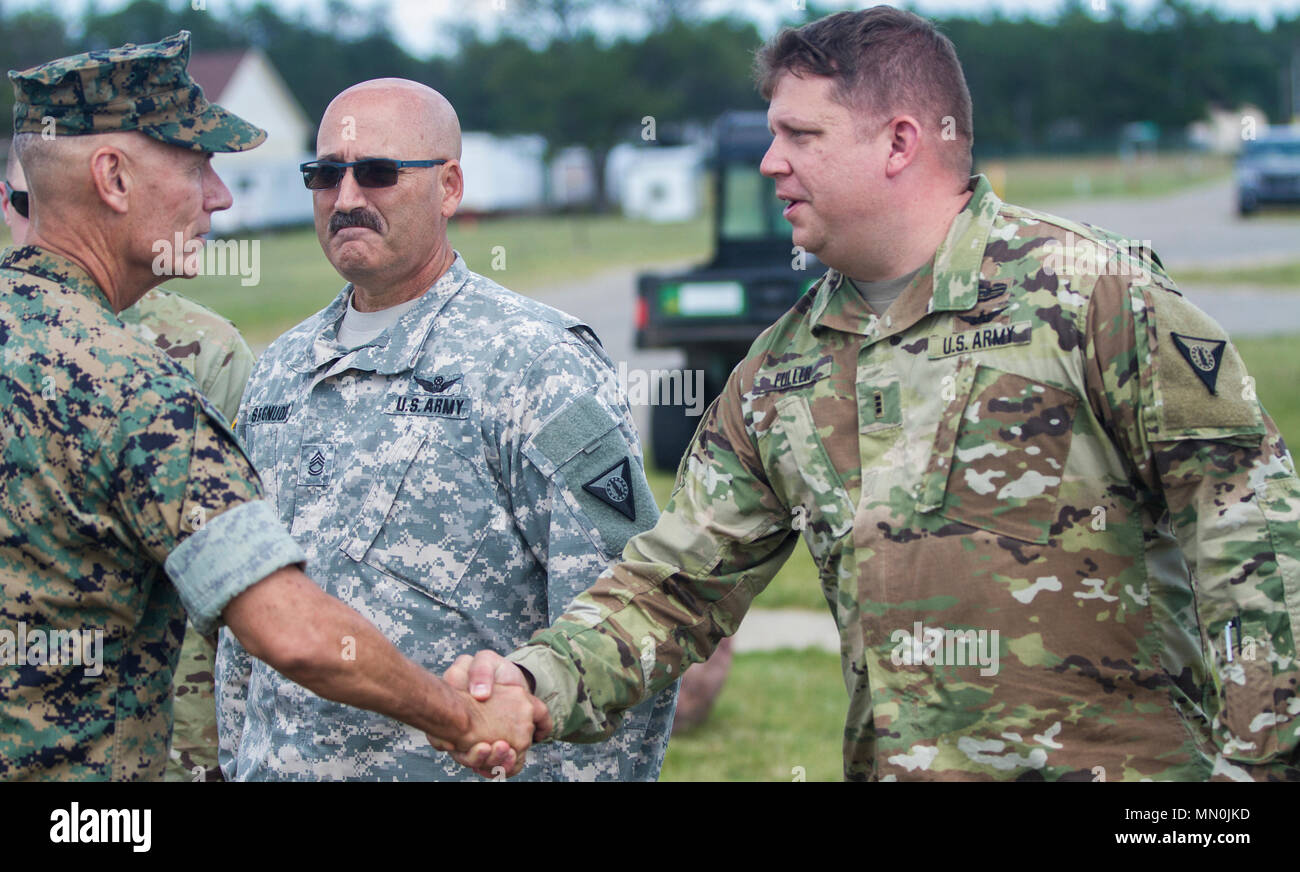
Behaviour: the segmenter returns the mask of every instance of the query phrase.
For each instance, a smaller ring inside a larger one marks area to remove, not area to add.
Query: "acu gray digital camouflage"
[[[1240,358],[1220,327],[1181,296],[1152,254],[1130,250],[1107,232],[1003,203],[981,176],[938,251],[886,313],[874,313],[843,278],[831,271],[756,342],[704,419],[679,470],[675,493],[655,529],[632,540],[617,565],[514,658],[533,673],[562,739],[595,741],[615,726],[618,712],[670,681],[731,633],[802,536],[819,566],[823,592],[839,627],[849,708],[843,743],[846,779],[1147,780],[1298,780],[1300,565],[1300,483],[1281,436],[1257,400]],[[1093,269],[1057,270],[1071,241],[1094,248]],[[645,638],[653,639],[654,667],[647,678],[640,665]]]
[[[407,658],[440,674],[460,655],[484,648],[510,650],[557,617],[634,535],[652,526],[659,513],[648,488],[629,410],[608,359],[588,329],[572,317],[512,293],[469,271],[458,254],[452,266],[399,322],[375,340],[350,351],[337,343],[337,329],[352,292],[348,285],[328,308],[282,336],[261,356],[236,425],[284,522],[308,552],[311,577],[374,623]],[[223,769],[228,777],[253,780],[474,780],[478,777],[430,747],[420,731],[376,715],[322,699],[247,656],[227,631],[219,642],[218,681]],[[549,745],[530,750],[523,780],[654,780],[659,772],[674,713],[675,685],[639,707],[607,746]]]

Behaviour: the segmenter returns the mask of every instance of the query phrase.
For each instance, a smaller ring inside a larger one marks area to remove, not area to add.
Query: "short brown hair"
[[[943,138],[953,140],[948,161],[963,177],[970,174],[973,133],[971,98],[953,43],[929,21],[913,13],[881,5],[863,11],[835,13],[796,29],[786,27],[756,54],[755,75],[761,95],[770,101],[780,76],[788,73],[824,76],[835,80],[835,100],[872,118],[884,118],[897,111],[915,111],[921,122],[943,130]]]

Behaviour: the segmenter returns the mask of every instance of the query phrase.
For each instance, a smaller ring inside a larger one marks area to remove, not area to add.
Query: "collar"
[[[80,294],[99,304],[111,315],[115,315],[111,305],[105,294],[85,270],[74,261],[64,256],[37,246],[7,247],[0,254],[0,269],[10,269],[23,272],[57,284],[68,291]]]
[[[922,268],[890,309],[889,324],[882,329],[878,317],[836,270],[829,270],[819,288],[810,313],[812,327],[826,326],[841,331],[880,338],[905,329],[931,311],[967,311],[978,302],[978,281],[989,235],[1002,204],[984,175],[971,177],[968,189],[973,193],[962,211],[955,216],[944,239],[928,265]]]
[[[390,375],[412,370],[416,365],[435,320],[448,301],[457,294],[470,277],[470,272],[458,251],[451,265],[442,275],[394,325],[372,341],[353,350],[347,349],[338,342],[338,329],[354,291],[353,285],[348,283],[330,305],[308,321],[308,328],[295,337],[285,356],[294,370],[305,374],[328,367],[347,355],[353,355],[348,367]]]

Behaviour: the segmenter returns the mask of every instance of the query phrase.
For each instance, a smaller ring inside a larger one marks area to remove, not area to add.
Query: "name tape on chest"
[[[252,407],[247,417],[247,424],[252,425],[272,423],[284,423],[288,418],[292,403],[283,404],[266,404]]]
[[[829,375],[831,359],[828,355],[811,364],[800,364],[779,369],[761,371],[756,374],[752,394],[756,395],[766,393],[801,389],[812,385]]]
[[[413,415],[463,419],[468,418],[471,408],[471,398],[467,396],[432,396],[417,394],[406,396],[397,396],[387,401],[385,413],[395,415]]]
[[[1020,345],[1030,344],[1032,333],[1032,322],[1025,321],[1011,324],[992,325],[976,329],[933,334],[929,338],[928,355],[929,359],[937,359],[964,353]]]

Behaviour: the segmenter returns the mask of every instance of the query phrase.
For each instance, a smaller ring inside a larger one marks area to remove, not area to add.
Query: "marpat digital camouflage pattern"
[[[254,148],[265,140],[266,132],[209,101],[187,72],[190,50],[189,31],[182,31],[159,42],[92,51],[62,58],[19,72],[10,70],[8,74],[15,90],[14,134],[33,133],[56,137],[136,130],[163,142],[196,151],[236,152]]]
[[[165,353],[192,374],[200,389],[229,422],[235,420],[255,358],[235,326],[215,312],[183,296],[156,287],[118,316],[129,330]],[[174,728],[166,775],[168,781],[220,780],[214,684],[215,643],[187,625],[174,681]]]
[[[258,361],[236,426],[286,526],[308,551],[311,577],[373,622],[406,657],[439,674],[460,655],[484,648],[511,650],[559,616],[637,533],[652,527],[659,513],[649,490],[631,416],[607,355],[579,320],[510,292],[469,270],[458,254],[449,269],[392,328],[352,351],[337,343],[337,328],[350,298],[350,284],[327,308],[276,340]],[[228,632],[221,633],[217,676],[222,767],[228,778],[243,780],[478,780],[478,776],[432,748],[418,729],[320,698],[248,656]],[[607,745],[549,745],[531,749],[522,780],[657,779],[671,726],[676,685],[641,705]]]
[[[0,648],[0,779],[131,780],[162,778],[172,729],[172,683],[187,612],[200,632],[212,633],[230,599],[278,568],[302,562],[303,554],[278,524],[254,471],[220,416],[182,367],[127,331],[91,278],[72,261],[34,246],[6,249],[0,257],[0,596],[0,631],[103,631],[102,675],[63,655],[20,664]]]
[[[1000,202],[979,176],[935,257],[881,318],[832,271],[756,342],[704,420],[679,470],[676,492],[655,529],[630,541],[619,564],[549,629],[511,657],[533,673],[562,739],[595,741],[616,725],[618,713],[704,658],[744,614],[795,547],[799,528],[820,569],[824,593],[841,631],[844,681],[851,697],[844,739],[845,777],[850,780],[1298,780],[1296,633],[1300,618],[1300,493],[1293,462],[1222,329],[1180,295],[1158,264],[1115,252],[1115,235]],[[1073,232],[1130,273],[1062,275],[1044,268]],[[953,637],[986,643],[988,668]],[[649,681],[641,657],[647,636],[656,640]]]

